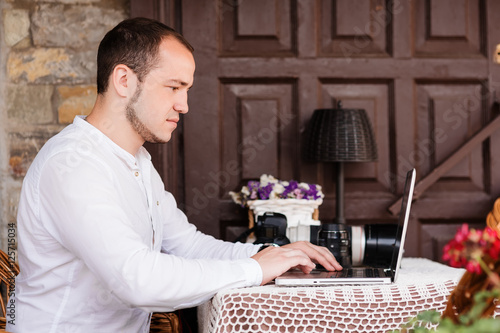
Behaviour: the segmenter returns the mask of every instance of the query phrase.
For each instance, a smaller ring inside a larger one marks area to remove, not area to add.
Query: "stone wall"
[[[0,171],[0,248],[5,250],[7,246],[7,225],[16,221],[17,205],[23,178],[33,159],[46,140],[52,136],[73,120],[75,115],[89,113],[96,98],[96,55],[98,43],[107,31],[128,15],[128,0],[0,0]]]

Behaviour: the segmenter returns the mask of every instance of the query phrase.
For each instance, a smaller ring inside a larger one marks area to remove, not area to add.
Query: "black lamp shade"
[[[371,124],[365,110],[361,109],[342,109],[339,101],[339,105],[337,109],[319,109],[315,110],[306,130],[304,158],[308,160],[320,162],[367,162],[377,160],[377,149],[373,131]]]

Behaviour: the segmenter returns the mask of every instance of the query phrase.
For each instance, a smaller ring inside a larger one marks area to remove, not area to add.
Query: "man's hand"
[[[326,270],[331,271],[342,270],[342,267],[337,261],[333,254],[325,247],[314,245],[312,243],[304,241],[300,241],[289,244],[283,246],[283,248],[291,248],[300,250],[304,252],[313,262],[321,264]]]
[[[309,242],[301,241],[278,247],[269,247],[252,256],[261,266],[263,273],[263,277],[262,286],[291,268],[296,267],[300,268],[305,273],[310,273],[315,266],[315,263],[319,263],[328,270],[342,270],[342,266],[338,263],[331,252],[327,248],[314,245]]]

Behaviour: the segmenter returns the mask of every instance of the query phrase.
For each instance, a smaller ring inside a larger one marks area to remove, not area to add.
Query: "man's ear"
[[[133,71],[127,66],[122,64],[118,64],[114,69],[111,75],[111,81],[116,92],[119,96],[124,97],[128,97],[132,96],[135,91],[137,84],[137,77]]]

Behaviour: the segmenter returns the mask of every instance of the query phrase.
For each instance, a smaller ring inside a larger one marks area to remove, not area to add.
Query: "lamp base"
[[[336,162],[336,179],[337,177],[336,184],[336,214],[335,223],[342,224],[346,225],[346,221],[344,217],[344,162]]]

